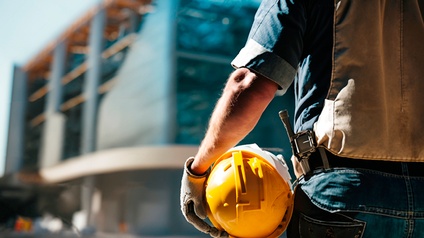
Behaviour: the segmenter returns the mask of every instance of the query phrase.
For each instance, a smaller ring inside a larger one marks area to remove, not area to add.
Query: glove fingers
[[[189,196],[185,195],[183,200],[181,204],[181,209],[183,214],[186,215],[190,213],[192,213],[196,214],[199,218],[204,219],[206,219],[207,215],[204,206],[200,205],[200,207],[196,202],[192,200],[188,200]]]
[[[213,237],[224,238],[228,238],[229,236],[229,234],[227,232],[219,230],[215,228],[214,230],[210,232],[210,235]]]
[[[189,222],[198,230],[210,235],[212,237],[225,238],[229,237],[228,233],[227,233],[224,231],[219,230],[216,228],[211,226],[207,223],[201,219],[193,213],[189,213],[187,217]]]
[[[227,232],[219,230],[215,227],[211,226],[197,215],[194,211],[194,205],[192,201],[188,203],[187,202],[186,209],[187,213],[186,214],[186,218],[188,222],[192,224],[195,228],[214,237],[224,238],[229,237]]]
[[[199,176],[193,175],[188,169],[194,158],[190,157],[186,162],[184,171],[181,183],[180,200],[181,211],[188,222],[194,226],[197,229],[214,237],[228,237],[228,234],[224,231],[220,231],[203,220],[207,218],[206,205],[204,197],[204,186],[208,173],[203,174],[205,175]]]
[[[202,219],[206,219],[207,215],[206,209],[205,208],[206,206],[205,205],[196,203],[194,207],[195,213],[198,217]]]
[[[209,233],[208,234],[214,229],[217,229],[213,227],[212,227],[207,223],[203,220],[199,218],[196,214],[192,213],[188,213],[187,216],[187,220],[194,226],[199,230],[205,233]]]
[[[186,217],[187,221],[197,228],[199,230],[203,232],[208,234],[212,233],[216,234],[218,230],[214,227],[211,226],[199,217],[198,216],[194,211],[194,203],[191,201],[186,204],[186,212],[187,210]]]

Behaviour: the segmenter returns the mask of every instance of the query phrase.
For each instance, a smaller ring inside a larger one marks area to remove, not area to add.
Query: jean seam
[[[344,217],[350,220],[351,221],[336,222],[338,221],[329,221],[318,219],[313,218],[306,215],[302,213],[300,213],[300,218],[298,219],[303,219],[307,222],[322,226],[322,225],[326,226],[344,228],[349,228],[360,227],[360,232],[355,237],[359,238],[363,237],[366,228],[367,222],[353,218],[349,216],[342,214],[336,214]],[[301,233],[300,226],[299,227],[299,233]]]
[[[407,205],[408,211],[406,219],[406,224],[407,224],[405,229],[407,229],[406,234],[408,235],[405,237],[412,237],[414,228],[414,220],[413,222],[414,214],[414,195],[409,175],[408,166],[404,163],[402,163],[402,172],[404,176],[404,178],[407,196]]]

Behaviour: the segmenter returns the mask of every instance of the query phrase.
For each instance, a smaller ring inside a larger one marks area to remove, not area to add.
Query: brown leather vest
[[[331,84],[323,111],[314,127],[317,138],[319,144],[326,147],[333,153],[343,157],[374,160],[407,161],[424,161],[424,0],[335,0],[333,62]]]

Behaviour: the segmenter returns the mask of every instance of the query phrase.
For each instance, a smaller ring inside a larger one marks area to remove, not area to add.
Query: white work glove
[[[224,231],[219,230],[206,222],[202,219],[206,219],[207,215],[206,210],[206,202],[204,198],[205,188],[205,182],[209,174],[209,170],[204,174],[199,176],[191,173],[189,169],[195,158],[191,157],[185,162],[184,169],[181,184],[180,203],[182,212],[187,221],[200,231],[210,235],[212,237],[228,237],[228,234]]]

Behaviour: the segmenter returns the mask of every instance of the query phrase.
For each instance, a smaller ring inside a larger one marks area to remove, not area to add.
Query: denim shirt
[[[333,0],[312,1],[308,0],[285,1],[263,0],[257,12],[246,45],[232,63],[235,68],[246,67],[276,82],[281,87],[280,94],[284,93],[294,81],[295,97],[295,131],[312,129],[323,107],[325,98],[330,84],[332,52],[332,39],[333,13],[334,5]]]
[[[393,1],[313,0],[294,0],[290,1],[264,0],[260,6],[247,43],[233,62],[234,67],[247,67],[278,83],[284,91],[295,79],[295,129],[300,130],[313,128],[316,134],[318,143],[339,156],[362,159],[401,161],[424,161],[424,110],[422,92],[424,92],[424,35],[423,14],[424,0]]]

